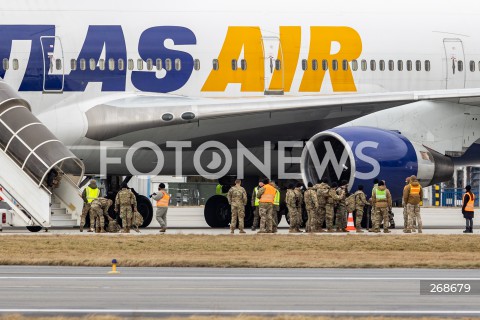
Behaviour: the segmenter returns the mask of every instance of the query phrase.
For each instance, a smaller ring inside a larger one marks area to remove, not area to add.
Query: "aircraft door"
[[[463,44],[460,39],[444,39],[444,43],[446,63],[446,89],[456,89],[465,88],[466,75],[465,66],[465,60]]]
[[[63,92],[64,86],[64,60],[63,49],[60,37],[56,36],[42,36],[40,38],[43,56],[44,67],[43,70],[43,92],[58,93]]]
[[[263,37],[262,40],[263,53],[264,61],[264,91],[265,95],[280,95],[284,94],[284,79],[283,52],[280,40],[278,37]]]

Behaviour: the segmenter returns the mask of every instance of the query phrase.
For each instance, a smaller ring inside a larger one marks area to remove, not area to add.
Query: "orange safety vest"
[[[170,198],[170,195],[164,191],[160,191],[163,193],[163,197],[159,200],[157,202],[157,207],[168,207]]]
[[[260,199],[260,203],[274,203],[275,196],[277,191],[274,187],[268,184],[264,186],[265,190]]]
[[[421,190],[421,186],[416,186],[410,185],[410,194],[415,195],[419,195]]]
[[[470,198],[470,199],[465,208],[465,211],[470,212],[474,212],[474,207],[475,197],[473,193],[466,193],[463,197],[463,201],[465,204],[465,196],[468,194]]]

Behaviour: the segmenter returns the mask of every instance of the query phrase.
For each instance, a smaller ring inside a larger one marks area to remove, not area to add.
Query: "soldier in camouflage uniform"
[[[392,206],[392,198],[390,192],[386,187],[384,182],[380,181],[378,184],[378,188],[375,191],[372,198],[372,205],[375,206],[376,214],[377,218],[374,224],[374,228],[373,232],[380,233],[380,225],[383,219],[384,233],[391,233],[388,229],[389,224],[388,211]]]
[[[328,184],[328,180],[325,178],[315,186],[317,192],[318,206],[318,210],[316,215],[318,219],[314,224],[315,232],[323,232],[323,225],[326,219],[326,207],[328,196],[328,194],[330,187]]]
[[[339,195],[343,194],[344,195],[342,199],[337,201],[336,222],[337,232],[348,232],[346,228],[347,226],[347,216],[348,212],[347,211],[346,196],[348,185],[347,181],[343,180],[341,183],[341,185],[337,190],[337,194]]]
[[[291,183],[288,187],[286,194],[285,201],[288,210],[290,221],[290,226],[289,231],[290,233],[294,233],[299,232],[299,227],[298,222],[300,218],[301,217],[297,217],[301,214],[298,211],[297,203],[299,202],[299,199],[297,199],[297,194],[294,189],[294,185]]]
[[[95,217],[90,210],[92,201],[101,196],[101,190],[97,187],[97,183],[95,179],[91,179],[88,186],[84,189],[82,193],[82,197],[84,204],[82,210],[80,225],[80,232],[83,232],[83,229],[86,222],[86,217],[88,213],[90,220],[90,228],[88,232],[93,232],[95,225]]]
[[[328,192],[328,196],[326,206],[326,222],[327,232],[334,232],[333,227],[333,226],[335,203],[343,199],[344,199],[345,196],[342,189],[339,195],[337,192],[338,184],[335,182],[333,182]]]
[[[373,232],[375,223],[378,219],[375,207],[373,201],[373,196],[375,193],[378,187],[379,179],[374,179],[374,186],[373,186],[370,200],[371,204],[371,228],[367,231],[372,232]]]
[[[363,191],[364,189],[363,185],[359,185],[357,190],[354,195],[355,199],[355,206],[356,218],[355,225],[357,234],[358,233],[363,233],[361,226],[361,223],[363,218],[364,210],[365,206],[369,205],[369,203],[366,199],[366,195]]]
[[[251,199],[251,204],[253,211],[254,216],[252,228],[251,230],[254,231],[258,228],[259,228],[260,221],[259,210],[259,198],[257,198],[257,196],[258,190],[264,186],[263,181],[259,181],[259,182],[258,186],[254,188]]]
[[[238,227],[241,233],[245,233],[244,229],[245,207],[247,203],[247,195],[245,189],[241,185],[241,180],[237,179],[234,186],[228,191],[227,197],[228,201],[231,206],[231,212],[230,233],[233,234],[238,221]]]
[[[104,215],[109,221],[113,220],[108,214],[108,210],[111,205],[114,204],[112,200],[100,197],[100,198],[95,199],[91,204],[90,210],[96,218],[97,222],[97,228],[98,232],[102,233],[106,232],[104,228],[105,226],[105,222]]]
[[[271,185],[269,179],[263,180],[264,186],[258,190],[257,197],[259,200],[260,229],[258,233],[273,233],[273,205],[276,192],[276,189]]]
[[[317,218],[318,206],[318,200],[316,191],[313,187],[313,183],[309,182],[307,191],[305,191],[304,195],[304,199],[307,213],[308,217],[306,225],[306,232],[315,232],[315,225],[319,223],[315,221],[318,219]]]
[[[274,180],[271,180],[271,184],[276,190],[275,199],[274,197],[273,213],[272,232],[273,233],[277,233],[278,225],[278,213],[280,210],[280,190],[278,186],[276,184]]]
[[[117,194],[115,202],[115,212],[120,212],[120,216],[122,220],[123,230],[124,233],[129,233],[132,225],[133,211],[137,211],[137,204],[135,196],[132,191],[130,191],[128,187],[125,183],[121,185],[121,190]]]

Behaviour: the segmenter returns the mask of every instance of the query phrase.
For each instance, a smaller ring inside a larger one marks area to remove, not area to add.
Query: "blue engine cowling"
[[[391,192],[394,200],[400,200],[405,182],[405,178],[413,175],[417,176],[423,187],[448,180],[453,176],[454,168],[450,158],[429,149],[420,144],[412,142],[398,132],[368,127],[344,127],[333,129],[319,133],[309,140],[302,154],[301,166],[302,176],[305,183],[311,182],[315,183],[326,177],[330,182],[345,180],[349,182],[349,190],[356,191],[359,185],[363,185],[368,197],[375,178],[386,181],[386,185]]]

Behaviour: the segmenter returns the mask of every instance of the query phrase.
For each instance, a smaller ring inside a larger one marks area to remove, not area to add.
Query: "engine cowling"
[[[385,181],[394,199],[399,200],[402,194],[406,176],[417,175],[421,185],[425,187],[437,183],[448,180],[452,177],[454,170],[453,162],[450,158],[431,150],[420,144],[410,141],[398,132],[368,127],[346,127],[333,129],[316,134],[310,139],[303,151],[301,161],[301,170],[304,183],[310,182],[314,183],[325,177],[331,182],[345,180],[349,182],[349,190],[355,190],[362,184],[368,191],[373,185],[373,180],[377,178]]]

